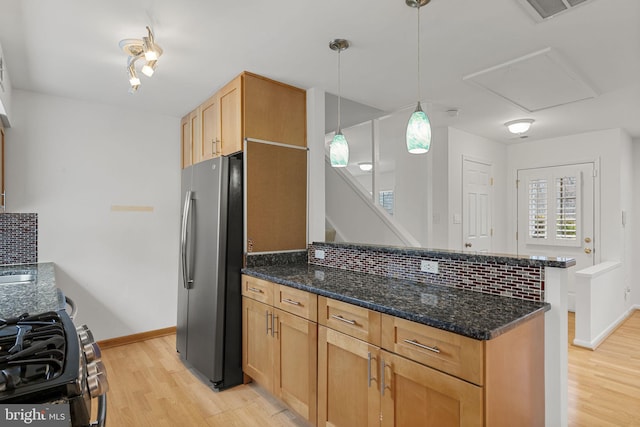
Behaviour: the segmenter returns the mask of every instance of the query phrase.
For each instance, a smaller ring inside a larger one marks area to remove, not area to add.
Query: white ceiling
[[[353,46],[342,54],[342,97],[385,111],[393,111],[416,103],[416,10],[405,6],[405,0],[241,0],[0,0],[0,39],[13,88],[144,110],[175,117],[182,116],[244,69],[303,88],[317,87],[337,93],[337,54],[328,47],[330,39],[347,38]],[[498,141],[515,142],[502,123],[527,116],[536,119],[529,140],[621,126],[634,138],[640,138],[640,0],[595,0],[545,22],[536,23],[517,0],[433,0],[421,10],[422,99],[435,127],[449,125]],[[559,54],[598,94],[596,98],[529,113],[463,79],[463,77],[549,47]],[[146,24],[153,27],[157,43],[165,50],[152,79],[141,76],[142,86],[136,95],[127,94],[126,58],[117,45],[121,39],[143,37]],[[460,109],[459,117],[451,118],[445,112],[452,107]]]

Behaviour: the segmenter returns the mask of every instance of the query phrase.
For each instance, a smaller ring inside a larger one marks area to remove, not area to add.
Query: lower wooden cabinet
[[[319,329],[318,366],[318,426],[407,427],[449,427],[460,426],[471,427],[483,425],[483,392],[482,388],[405,358],[382,350],[378,347],[321,325]]]
[[[544,422],[544,317],[542,313],[489,341],[480,341],[323,297],[255,278],[243,276],[243,366],[245,373],[282,400],[311,423],[323,427],[508,427],[515,426],[542,427]]]
[[[482,388],[405,358],[385,351],[381,351],[381,364],[384,375],[381,373],[382,402],[381,407],[381,426],[386,427],[409,427],[413,426],[430,427],[446,427],[463,426],[468,427],[483,426],[483,392]]]
[[[316,323],[270,305],[255,300],[250,297],[243,296],[243,371],[256,382],[279,398],[310,423],[315,426],[317,415],[317,346],[318,340]],[[271,294],[270,290],[263,290],[250,283],[247,290],[260,289],[257,295]],[[298,308],[303,304],[293,305]],[[298,302],[288,298],[289,301]]]
[[[273,357],[274,349],[273,340],[271,335],[273,323],[272,324],[273,308],[265,304],[243,296],[243,323],[242,327],[243,337],[243,372],[267,389],[273,391]]]
[[[317,324],[281,310],[274,309],[274,357],[273,390],[275,394],[305,419],[315,425],[316,415],[317,363]]]
[[[318,343],[318,426],[372,427],[380,425],[380,411],[379,358],[380,348],[345,334],[320,325]]]

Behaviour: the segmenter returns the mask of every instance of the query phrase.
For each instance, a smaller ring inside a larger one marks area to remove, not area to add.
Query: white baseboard
[[[610,325],[601,333],[592,340],[590,342],[576,339],[574,339],[573,344],[577,346],[583,347],[592,350],[594,350],[610,335],[636,310],[640,310],[640,304],[632,306]]]

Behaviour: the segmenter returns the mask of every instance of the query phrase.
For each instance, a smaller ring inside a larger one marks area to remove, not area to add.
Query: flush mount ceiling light
[[[420,154],[428,152],[431,144],[431,126],[429,118],[422,109],[420,101],[421,92],[420,77],[420,8],[430,2],[430,0],[405,0],[407,6],[417,9],[417,13],[418,17],[417,21],[418,25],[417,38],[417,62],[418,100],[417,105],[408,122],[406,133],[406,141],[408,152],[412,154]]]
[[[342,50],[346,50],[350,45],[348,41],[344,39],[334,39],[329,44],[330,49],[338,52],[338,105],[337,130],[330,144],[330,161],[332,167],[346,167],[349,159],[349,147],[346,139],[342,133],[340,124],[341,92],[340,54]]]
[[[362,162],[357,164],[362,171],[371,171],[373,167],[373,166],[371,162]]]
[[[511,121],[505,123],[505,125],[512,134],[520,135],[526,133],[534,122],[534,119],[520,119]]]
[[[144,59],[145,63],[141,69],[142,73],[149,77],[153,75],[157,65],[157,61],[163,52],[162,48],[155,43],[153,34],[149,26],[146,26],[148,35],[140,39],[124,39],[119,42],[120,47],[128,56],[127,65],[130,87],[129,93],[135,93],[138,89],[141,83],[140,79],[138,78],[135,65],[137,60]]]

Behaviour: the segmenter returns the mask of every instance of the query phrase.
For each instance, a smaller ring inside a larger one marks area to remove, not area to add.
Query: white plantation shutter
[[[543,178],[544,179],[534,179],[528,182],[529,203],[528,206],[529,215],[528,213],[528,234],[531,239],[547,239],[548,215],[548,205],[547,201],[548,197],[547,184],[547,180]]]
[[[571,246],[581,246],[580,201],[581,172],[577,169],[571,173],[566,173],[566,168],[563,175],[555,175],[552,170],[538,170],[534,173],[529,174],[526,178],[526,187],[528,194],[528,232],[526,238],[528,244]]]

